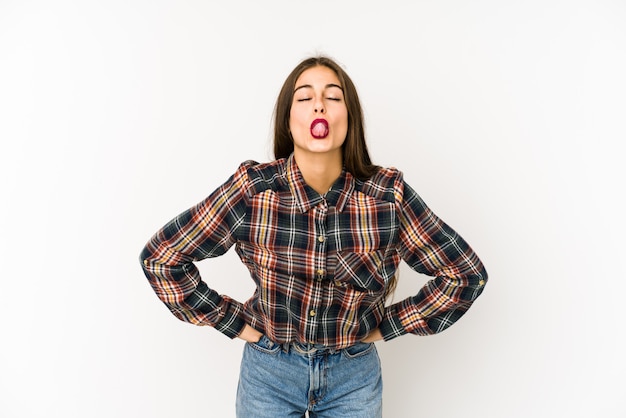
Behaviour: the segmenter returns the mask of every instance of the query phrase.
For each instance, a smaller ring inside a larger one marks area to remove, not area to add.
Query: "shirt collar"
[[[321,195],[308,185],[307,185],[302,176],[301,172],[296,163],[293,152],[289,157],[286,163],[286,177],[291,192],[300,209],[303,213],[316,206],[325,199],[329,206],[334,206],[338,212],[342,212],[355,187],[354,177],[343,168],[340,175],[325,195]]]

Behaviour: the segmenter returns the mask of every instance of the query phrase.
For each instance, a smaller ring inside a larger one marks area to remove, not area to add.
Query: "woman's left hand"
[[[382,334],[378,328],[370,332],[365,339],[362,340],[362,342],[367,343],[369,343],[377,341],[384,339],[383,338]]]

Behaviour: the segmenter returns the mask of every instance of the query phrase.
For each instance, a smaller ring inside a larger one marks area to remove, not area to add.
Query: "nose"
[[[314,108],[314,112],[317,113],[323,114],[325,113],[325,109],[324,105],[323,100],[319,99],[315,101]]]

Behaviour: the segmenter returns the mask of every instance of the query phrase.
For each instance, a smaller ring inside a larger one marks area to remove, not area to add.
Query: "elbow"
[[[479,274],[479,284],[482,283],[482,286],[486,285],[486,284],[488,281],[488,274],[483,264],[481,267]]]
[[[464,280],[462,281],[463,285],[459,287],[460,291],[458,295],[458,303],[471,303],[477,299],[482,293],[488,281],[488,276],[486,270],[481,267],[476,273],[466,276]]]
[[[142,261],[151,257],[152,251],[150,251],[149,246],[150,245],[145,245],[142,249],[139,255],[139,259]]]
[[[143,270],[146,271],[148,266],[150,262],[151,254],[148,250],[147,247],[144,247],[139,255],[139,261]]]
[[[485,268],[481,265],[479,272],[471,278],[470,282],[470,286],[467,287],[468,293],[466,296],[466,300],[473,301],[479,297],[482,293],[488,281],[488,274]]]

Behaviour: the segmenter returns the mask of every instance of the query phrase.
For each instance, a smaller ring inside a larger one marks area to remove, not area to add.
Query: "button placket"
[[[315,251],[315,274],[318,281],[323,280],[326,276],[326,220],[328,212],[328,206],[326,201],[324,198],[315,209],[314,213],[315,217],[315,229],[314,233],[316,238]]]
[[[326,260],[325,253],[326,255],[325,234],[325,229],[319,231],[316,224],[317,241],[316,252],[320,258],[323,257],[324,259],[324,265]],[[326,277],[326,272],[324,268],[318,268],[316,271],[316,280],[321,281]]]
[[[317,333],[317,319],[322,299],[322,294],[323,288],[322,281],[327,277],[326,264],[327,253],[326,230],[326,220],[328,212],[327,202],[323,199],[313,210],[314,224],[313,239],[312,243],[314,252],[314,283],[309,305],[307,310],[308,316],[308,337],[310,341],[314,341]]]

